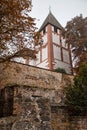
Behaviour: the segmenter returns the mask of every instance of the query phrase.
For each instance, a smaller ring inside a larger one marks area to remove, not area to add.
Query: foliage
[[[55,72],[66,73],[66,71],[62,68],[58,68],[54,70]]]
[[[29,16],[30,10],[31,12],[32,4],[32,0],[0,0],[0,62],[7,60],[9,60],[15,57],[21,57],[25,58],[27,56],[31,56],[29,57],[35,58],[36,50],[35,52],[35,47],[40,41],[40,35],[36,30],[37,28],[35,26],[35,19]]]
[[[71,21],[67,22],[67,26],[66,24],[64,35],[66,39],[66,43],[69,43],[67,44],[72,45],[73,58],[75,62],[74,63],[75,67],[79,66],[81,63],[85,61],[86,63],[87,61],[87,17],[85,18],[84,19],[82,15],[81,15],[79,16],[74,17]]]
[[[74,78],[74,85],[70,85],[66,87],[65,92],[66,90],[66,98],[65,103],[68,107],[68,109],[72,114],[76,113],[74,114],[80,115],[86,112],[87,112],[87,64],[85,63],[83,63],[80,67],[78,75],[77,74]]]

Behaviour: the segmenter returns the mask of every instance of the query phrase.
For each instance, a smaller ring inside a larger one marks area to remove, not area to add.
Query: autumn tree
[[[13,58],[17,57],[21,57],[26,58],[26,56],[28,56],[34,58],[35,58],[36,51],[35,50],[35,46],[40,43],[40,36],[38,32],[35,30],[37,29],[35,23],[35,19],[31,17],[30,16],[29,14],[32,8],[32,0],[0,0],[0,62],[6,61],[7,60],[11,60]]]
[[[67,25],[66,25],[64,34],[66,39],[66,43],[67,43],[72,46],[73,58],[75,67],[79,67],[79,65],[83,62],[87,62],[87,17],[85,18],[84,19],[82,15],[81,15],[79,16],[74,17],[71,21],[67,22]]]

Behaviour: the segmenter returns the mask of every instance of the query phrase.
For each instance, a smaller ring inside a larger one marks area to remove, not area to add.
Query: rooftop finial
[[[49,6],[49,13],[51,13],[51,6]]]

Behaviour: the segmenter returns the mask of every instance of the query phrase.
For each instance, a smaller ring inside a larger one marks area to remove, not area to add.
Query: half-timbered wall
[[[41,32],[43,40],[43,44],[41,46],[37,55],[37,59],[35,63],[36,65],[36,66],[47,69],[52,69],[61,68],[66,69],[64,70],[68,73],[72,73],[71,70],[71,66],[70,57],[71,59],[68,46],[65,42],[65,39],[63,38],[61,34],[61,30],[57,28],[56,30],[55,26],[53,26],[49,24],[41,31]],[[54,68],[48,68],[50,67],[49,58],[52,58],[52,65],[50,65]],[[48,35],[49,31],[52,31],[49,33],[53,36],[51,37],[48,36]],[[52,51],[50,53],[49,49],[49,47]],[[52,47],[49,46],[51,45]],[[49,28],[50,26],[50,30]],[[53,43],[50,43],[51,42]]]

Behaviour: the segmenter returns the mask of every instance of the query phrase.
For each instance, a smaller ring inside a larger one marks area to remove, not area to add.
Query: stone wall
[[[69,116],[69,113],[68,115],[67,111],[64,107],[54,106],[56,107],[52,106],[51,109],[51,122],[52,130],[87,130],[87,116]]]
[[[4,63],[0,64],[0,89],[9,88],[14,88],[13,100],[13,113],[11,116],[12,116],[14,120],[12,123],[10,120],[11,117],[10,116],[8,117],[2,118],[0,123],[2,130],[6,129],[13,130],[31,130],[29,129],[36,130],[51,130],[51,107],[49,106],[56,104],[61,104],[64,97],[63,88],[61,87],[63,82],[62,83],[63,75],[59,73],[57,73],[43,69],[37,68],[34,67],[21,64],[12,62],[9,63]],[[9,124],[8,121],[6,126],[5,122],[6,118],[9,121]]]
[[[14,91],[13,96],[13,110],[12,115],[11,115],[7,117],[1,117],[0,120],[0,130],[87,130],[87,117],[70,117],[64,107],[64,103],[63,102],[65,98],[64,89],[63,90],[64,87],[67,83],[72,81],[73,77],[69,75],[63,75],[59,73],[54,72],[43,69],[33,67],[17,63],[12,62],[10,63],[4,63],[0,64],[0,89],[2,89],[9,90],[5,88],[11,88],[12,87]],[[5,98],[8,97],[8,92],[6,91],[7,93]]]
[[[20,85],[25,85],[34,87],[45,88],[52,89],[56,88],[57,89],[61,89],[60,87],[62,80],[62,75],[63,74],[57,73],[43,69],[38,68],[30,66],[17,63],[12,62],[8,63],[9,62],[5,63],[0,63],[0,86],[13,85],[17,84]]]
[[[28,86],[22,86],[21,86],[16,85],[11,87],[14,87],[14,99],[13,110],[13,114],[11,116],[5,117],[0,118],[0,130],[51,130],[51,114],[50,99],[46,97],[44,97],[44,95],[39,94],[39,90],[38,92],[37,88],[33,88]],[[45,89],[44,93],[46,91]],[[7,87],[9,87],[8,85]]]
[[[68,75],[64,75],[60,73],[58,73],[51,71],[30,66],[13,62],[9,62],[0,64],[0,89],[5,87],[16,86],[21,86],[19,91],[22,91],[22,93],[32,95],[48,98],[52,104],[58,104],[62,102],[65,97],[63,89],[64,85],[68,82],[72,80],[73,76]],[[27,86],[28,91],[22,89],[24,88],[22,87],[26,88]]]

